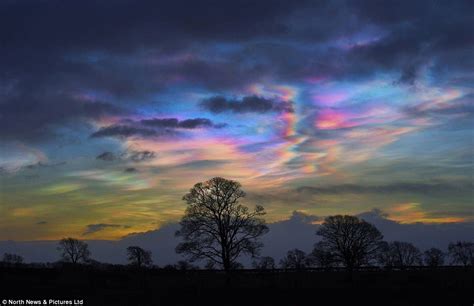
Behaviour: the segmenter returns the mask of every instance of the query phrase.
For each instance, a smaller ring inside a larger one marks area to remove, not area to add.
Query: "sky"
[[[474,221],[473,165],[474,133],[474,47],[472,1],[182,1],[114,1],[4,0],[0,4],[0,240],[55,240],[69,235],[83,239],[117,239],[135,233],[151,231],[178,221],[187,207],[181,197],[196,183],[218,176],[239,181],[247,194],[243,204],[265,206],[268,223],[286,220],[295,211],[311,215],[358,214],[376,209],[389,220],[402,224],[468,223]]]

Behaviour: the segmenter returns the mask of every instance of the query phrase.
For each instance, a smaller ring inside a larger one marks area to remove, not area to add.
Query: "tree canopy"
[[[140,247],[136,246],[131,246],[127,247],[127,257],[130,264],[134,265],[139,268],[143,266],[147,266],[152,264],[152,259],[151,257],[152,253],[151,251],[145,250]]]
[[[208,181],[197,183],[182,199],[187,202],[188,206],[180,223],[181,229],[175,233],[184,240],[176,248],[177,253],[185,254],[191,261],[200,260],[206,260],[219,265],[227,271],[235,267],[237,258],[242,255],[258,256],[260,248],[264,245],[258,239],[269,231],[262,216],[266,215],[264,208],[258,205],[252,210],[238,202],[245,197],[245,193],[241,188],[241,183],[219,177],[215,177]]]
[[[64,261],[70,262],[74,264],[81,262],[86,262],[89,260],[90,252],[88,249],[88,245],[87,243],[74,238],[63,238],[59,243],[58,250],[61,251],[61,256]]]
[[[322,238],[318,248],[330,253],[335,263],[339,263],[350,269],[368,264],[375,259],[377,254],[380,249],[383,236],[375,226],[354,216],[342,215],[328,216],[317,232]]]

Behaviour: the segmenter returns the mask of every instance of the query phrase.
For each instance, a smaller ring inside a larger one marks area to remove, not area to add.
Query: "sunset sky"
[[[75,1],[45,0],[15,1],[0,1],[0,240],[43,240],[74,236],[83,239],[117,239],[128,234],[152,230],[179,219],[187,205],[180,199],[195,183],[219,176],[239,181],[247,193],[245,204],[265,206],[269,223],[287,218],[296,210],[312,215],[355,214],[379,208],[389,219],[403,223],[474,222],[473,164],[474,136],[474,70],[473,1],[172,1],[160,4],[155,1]]]

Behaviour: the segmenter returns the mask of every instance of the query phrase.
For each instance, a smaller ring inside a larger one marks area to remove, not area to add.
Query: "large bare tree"
[[[64,261],[70,262],[74,264],[81,262],[88,262],[90,254],[87,243],[77,239],[68,237],[70,238],[63,238],[59,243],[58,250],[61,251],[61,256]]]
[[[265,213],[264,208],[258,205],[252,210],[238,202],[245,196],[240,183],[219,177],[215,177],[208,181],[197,183],[182,199],[187,202],[188,206],[180,223],[181,229],[175,233],[184,241],[177,246],[176,251],[188,256],[190,261],[205,260],[220,265],[224,270],[228,271],[235,267],[237,258],[242,255],[258,256],[260,248],[264,245],[257,239],[269,231],[262,217]]]
[[[368,264],[375,259],[377,254],[380,249],[383,237],[379,230],[373,225],[354,216],[342,215],[328,216],[317,232],[322,238],[319,247],[332,254],[334,262],[344,265],[348,270],[352,270],[353,268]]]

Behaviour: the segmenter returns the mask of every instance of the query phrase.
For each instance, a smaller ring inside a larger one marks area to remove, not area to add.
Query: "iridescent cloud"
[[[459,222],[472,220],[472,194],[467,187],[472,179],[473,82],[471,40],[466,37],[471,20],[470,1],[416,4],[423,8],[414,16],[412,2],[399,3],[396,11],[390,13],[371,2],[347,2],[316,6],[292,0],[280,5],[263,0],[246,9],[236,2],[215,2],[211,11],[205,3],[190,2],[185,8],[175,3],[132,4],[127,1],[100,4],[67,3],[47,19],[42,18],[49,9],[47,2],[37,3],[37,12],[26,24],[21,16],[29,5],[18,2],[0,3],[1,37],[5,37],[0,78],[0,239],[57,239],[67,235],[86,235],[92,238],[116,239],[131,232],[146,231],[178,219],[186,207],[180,198],[194,184],[218,175],[240,181],[249,196],[247,204],[259,203],[267,207],[269,221],[282,220],[295,209],[322,216],[338,213],[357,214],[377,207],[399,222]],[[307,194],[297,191],[305,186],[320,191]],[[88,15],[88,22],[78,26],[77,17]],[[442,187],[439,193],[435,188],[417,188],[425,185]],[[439,19],[440,15],[450,16],[448,22]],[[190,26],[188,12],[196,22]]]

